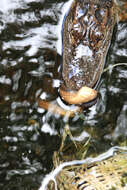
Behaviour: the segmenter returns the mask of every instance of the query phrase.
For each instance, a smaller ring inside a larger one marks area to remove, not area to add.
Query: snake
[[[127,20],[127,3],[123,0],[119,3],[119,0],[73,0],[73,1],[69,10],[66,14],[63,20],[62,29],[62,81],[59,89],[59,93],[62,100],[66,103],[70,105],[72,104],[80,106],[85,103],[95,100],[98,96],[98,92],[97,88],[103,71],[106,60],[107,55],[111,42],[114,27],[116,23],[120,20]],[[47,109],[53,105],[44,101],[44,102],[44,108]],[[40,107],[43,107],[43,101],[39,101]],[[62,109],[55,105],[55,112],[57,112],[57,108]],[[63,110],[61,115],[64,115]]]

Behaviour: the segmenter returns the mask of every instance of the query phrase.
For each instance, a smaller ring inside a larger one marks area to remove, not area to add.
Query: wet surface
[[[52,168],[52,155],[55,150],[58,150],[61,140],[61,138],[65,124],[62,117],[54,116],[38,107],[36,99],[40,93],[49,100],[55,100],[58,96],[58,89],[60,81],[60,72],[58,71],[60,60],[60,56],[56,55],[56,51],[60,52],[62,47],[58,46],[60,30],[59,24],[60,20],[63,16],[67,1],[36,0],[2,0],[0,3],[0,88],[0,175],[0,189],[7,190],[33,190],[38,189],[43,178]],[[118,66],[103,74],[100,85],[100,97],[96,105],[85,111],[80,117],[76,117],[70,121],[70,128],[76,142],[84,142],[91,135],[91,150],[94,152],[103,152],[113,146],[127,138],[127,66]],[[121,22],[115,27],[111,45],[106,62],[106,66],[111,66],[116,63],[127,63],[127,22]]]

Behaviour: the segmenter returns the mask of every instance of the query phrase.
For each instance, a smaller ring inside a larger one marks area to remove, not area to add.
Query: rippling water
[[[54,151],[58,149],[61,141],[61,137],[65,123],[61,117],[56,117],[37,107],[36,97],[40,93],[48,99],[55,100],[58,96],[58,90],[60,78],[58,70],[60,62],[61,56],[55,52],[61,53],[60,34],[60,29],[61,21],[68,5],[68,2],[64,0],[55,1],[47,0],[1,0],[0,3],[0,159],[0,189],[7,190],[33,190],[38,189],[43,178],[52,168],[52,155]],[[91,147],[95,152],[103,152],[113,145],[117,144],[119,139],[124,140],[127,136],[127,66],[119,66],[109,70],[103,75],[100,86],[100,91],[101,97],[95,106],[84,112],[82,118],[75,118],[70,121],[70,128],[75,140],[80,141],[85,141],[90,135],[92,144]],[[121,22],[115,28],[111,47],[107,59],[107,64],[112,65],[116,63],[127,63],[127,22]],[[100,148],[100,142],[102,146]]]

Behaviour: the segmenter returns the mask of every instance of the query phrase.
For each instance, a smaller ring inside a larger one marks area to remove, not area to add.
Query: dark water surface
[[[39,108],[36,101],[36,97],[40,94],[48,99],[54,100],[58,97],[59,77],[58,66],[61,58],[55,52],[61,52],[58,39],[60,31],[59,23],[66,9],[67,1],[61,0],[57,1],[49,0],[1,0],[0,3],[0,190],[37,190],[43,178],[52,168],[52,158],[53,152],[59,148],[62,134],[65,123],[62,117],[57,117]],[[127,135],[127,66],[118,66],[103,74],[99,90],[101,95],[96,105],[84,112],[84,116],[75,118],[70,121],[70,128],[75,140],[79,142],[84,142],[91,135],[91,149],[96,152],[102,152],[126,139]],[[127,22],[120,22],[115,28],[112,42],[110,50],[108,54],[106,66],[118,63],[127,63]]]

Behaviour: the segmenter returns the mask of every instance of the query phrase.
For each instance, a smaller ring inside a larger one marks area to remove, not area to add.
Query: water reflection
[[[60,27],[61,25],[60,18],[63,18],[64,12],[69,5],[67,1],[26,0],[2,0],[0,3],[0,86],[0,155],[0,189],[8,190],[15,189],[38,189],[44,175],[50,171],[52,167],[52,153],[59,148],[62,133],[65,124],[63,119],[55,116],[41,109],[37,106],[36,97],[40,94],[49,100],[54,100],[59,96],[58,91],[60,80],[60,73],[58,69],[60,62],[60,56],[55,52],[61,53],[61,42],[60,35],[61,31]],[[75,140],[80,141],[84,141],[90,135],[94,144],[94,150],[101,152],[110,147],[113,142],[111,134],[113,134],[116,144],[118,133],[122,135],[125,128],[127,115],[126,111],[127,105],[126,99],[127,95],[126,88],[127,78],[126,65],[115,69],[104,74],[102,80],[100,87],[100,91],[101,97],[95,106],[85,111],[82,117],[73,118],[70,122],[70,128]],[[119,62],[127,62],[126,46],[127,24],[121,22],[115,30],[110,52],[107,59],[107,63],[112,64]],[[102,147],[98,146],[101,142]],[[126,138],[126,132],[123,137]],[[120,123],[122,119],[123,124]]]

